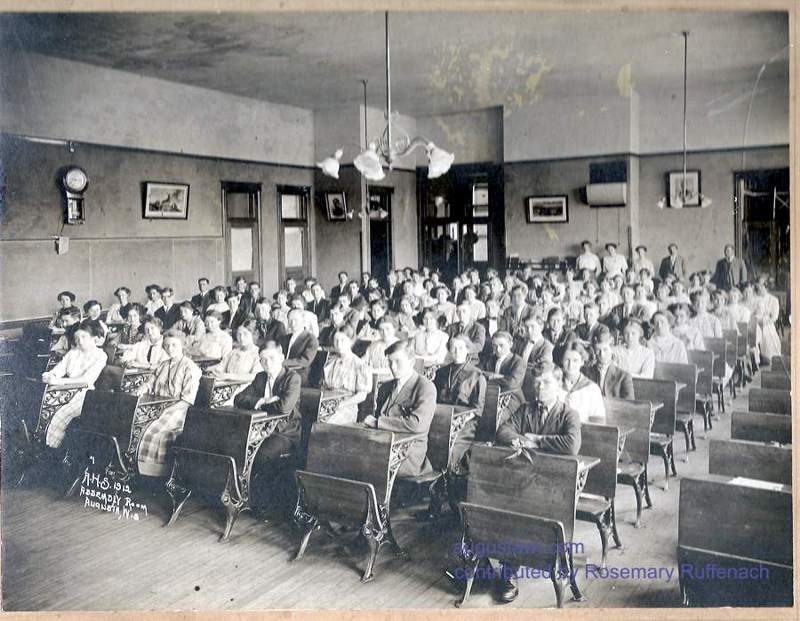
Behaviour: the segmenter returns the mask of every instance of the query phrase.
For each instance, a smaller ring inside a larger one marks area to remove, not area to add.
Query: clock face
[[[64,176],[64,182],[67,189],[74,192],[82,192],[86,187],[88,183],[88,178],[86,174],[82,169],[76,167],[68,170]]]

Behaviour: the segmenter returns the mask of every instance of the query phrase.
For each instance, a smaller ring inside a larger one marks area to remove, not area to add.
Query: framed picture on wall
[[[149,182],[144,182],[144,194],[143,219],[188,219],[188,209],[189,185],[165,182]]]
[[[526,219],[528,223],[564,223],[568,222],[568,195],[554,195],[552,196],[535,196],[526,198]]]
[[[678,195],[684,194],[683,207],[699,207],[701,202],[700,198],[701,190],[701,176],[699,170],[686,170],[685,181],[683,171],[671,171],[667,173],[667,189],[670,203],[670,207],[676,207]]]
[[[333,221],[346,220],[346,213],[347,215],[345,192],[341,191],[342,192],[325,192],[325,202],[328,220]]]

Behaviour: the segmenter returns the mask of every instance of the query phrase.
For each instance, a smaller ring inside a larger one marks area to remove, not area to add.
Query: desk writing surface
[[[63,383],[48,383],[47,385],[49,389],[65,390],[87,388],[87,384],[83,382],[67,382]]]
[[[250,383],[250,380],[230,379],[221,379],[215,378],[214,386],[215,388],[219,387],[236,386]],[[207,376],[210,377],[215,377],[213,376]]]
[[[171,402],[175,402],[179,400],[179,399],[164,395],[157,395],[149,393],[146,393],[140,396],[138,404],[140,405],[154,405],[162,403]]]

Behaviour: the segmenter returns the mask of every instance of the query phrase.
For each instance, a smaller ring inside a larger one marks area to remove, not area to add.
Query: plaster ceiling
[[[680,31],[689,29],[689,89],[701,84],[737,88],[753,83],[761,66],[772,58],[763,78],[788,81],[788,21],[786,13],[750,12],[657,13],[649,12],[540,12],[391,13],[390,18],[393,105],[397,111],[414,116],[452,112],[534,101],[544,96],[623,92],[632,84],[636,92],[681,91],[684,46]],[[384,91],[384,13],[203,13],[7,14],[0,16],[0,45],[270,101],[314,109],[342,106],[362,101],[361,79],[368,79],[369,104],[381,108]]]

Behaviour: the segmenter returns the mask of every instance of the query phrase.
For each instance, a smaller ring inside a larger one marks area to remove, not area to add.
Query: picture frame
[[[324,193],[327,218],[330,221],[345,221],[347,218],[346,198],[344,190],[337,192],[328,192]]]
[[[526,219],[527,223],[566,223],[569,221],[568,206],[568,195],[541,195],[539,196],[531,196],[526,198]]]
[[[188,220],[189,185],[179,183],[146,181],[143,185],[143,219],[171,219]]]
[[[686,185],[691,191],[690,197],[683,203],[683,207],[699,207],[701,203],[700,195],[702,191],[701,186],[701,174],[699,170],[686,170]],[[683,184],[683,170],[678,171],[669,171],[666,175],[666,192],[669,199],[669,206],[674,208],[678,193]]]

